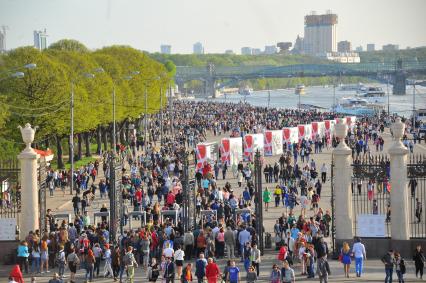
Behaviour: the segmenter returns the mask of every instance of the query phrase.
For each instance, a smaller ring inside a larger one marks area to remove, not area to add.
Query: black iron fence
[[[46,211],[47,213],[46,204],[46,192],[48,184],[47,183],[47,165],[44,157],[43,157],[39,159],[38,168],[38,172],[39,206],[39,220],[40,234],[42,235],[47,232]],[[50,182],[54,182],[51,179]]]
[[[368,156],[355,159],[352,165],[353,169],[352,184],[351,188],[352,192],[352,202],[354,235],[357,235],[358,227],[359,223],[358,219],[359,215],[385,215],[385,233],[384,237],[390,237],[391,235],[390,227],[391,217],[391,209],[390,194],[391,186],[389,182],[390,172],[390,163],[388,155],[379,155],[377,156]]]
[[[11,159],[9,160],[0,160],[0,188],[1,192],[0,197],[0,218],[13,218],[17,217],[21,209],[21,188],[19,183],[20,175],[20,170],[19,163],[17,159]]]
[[[410,222],[410,234],[411,238],[426,238],[426,217],[423,209],[426,202],[426,156],[422,155],[410,155],[408,160],[407,171],[409,196]]]

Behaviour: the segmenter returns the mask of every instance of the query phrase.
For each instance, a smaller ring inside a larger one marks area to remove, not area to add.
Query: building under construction
[[[314,12],[309,15],[305,16],[305,21],[304,36],[303,45],[304,53],[317,56],[327,52],[337,52],[337,41],[336,28],[338,20],[337,14],[332,14],[330,11],[325,14],[321,15],[316,15]]]

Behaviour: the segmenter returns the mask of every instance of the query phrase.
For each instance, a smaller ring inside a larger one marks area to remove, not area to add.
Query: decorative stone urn
[[[402,122],[400,117],[397,117],[395,121],[391,126],[394,138],[397,142],[401,142],[400,141],[403,136],[405,129],[405,124]]]
[[[19,130],[20,129],[22,137],[23,140],[26,145],[26,147],[23,152],[31,152],[34,150],[31,148],[31,144],[34,140],[34,139],[36,128],[33,129],[29,123],[27,123],[23,129],[21,126],[18,126]]]
[[[340,141],[344,139],[346,136],[348,127],[347,126],[343,118],[338,118],[338,122],[339,123],[335,124],[335,129],[336,137],[338,137]]]

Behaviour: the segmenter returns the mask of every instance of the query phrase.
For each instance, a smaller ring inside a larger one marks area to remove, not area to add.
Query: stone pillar
[[[335,215],[336,239],[341,239],[345,240],[353,238],[353,228],[352,205],[351,182],[352,169],[351,166],[351,150],[344,141],[347,134],[348,127],[343,119],[339,119],[338,123],[335,126],[335,133],[340,141],[338,146],[333,150],[334,166],[334,185],[335,205]]]
[[[407,158],[408,150],[401,141],[405,128],[405,124],[401,122],[401,118],[397,118],[395,123],[392,126],[392,130],[394,137],[393,144],[389,150],[390,158],[390,172],[391,194],[391,236],[392,240],[410,240],[410,224],[409,219],[410,215],[409,208],[409,199],[407,185]]]
[[[20,239],[24,239],[29,232],[39,229],[39,212],[38,191],[37,168],[37,163],[38,155],[31,146],[34,139],[35,129],[31,129],[31,124],[27,123],[24,128],[20,127],[23,140],[27,147],[17,156],[20,161],[20,167],[21,175],[20,179],[21,189],[21,210],[19,222],[20,234]]]

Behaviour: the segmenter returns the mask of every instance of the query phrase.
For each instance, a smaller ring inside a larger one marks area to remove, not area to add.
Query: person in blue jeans
[[[385,281],[383,282],[388,283],[388,282],[391,283],[392,281],[393,272],[394,260],[394,254],[393,250],[389,250],[382,258],[381,260],[385,266],[385,276],[386,274]]]
[[[361,243],[361,239],[359,237],[355,237],[355,242],[352,249],[352,252],[355,258],[355,265],[356,275],[357,277],[361,277],[363,269],[363,260],[367,259],[366,258],[366,252],[364,244]]]

